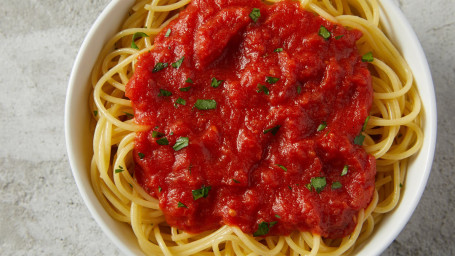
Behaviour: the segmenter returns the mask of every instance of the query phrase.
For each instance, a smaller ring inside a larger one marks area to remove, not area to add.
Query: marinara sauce
[[[302,9],[297,2],[283,1],[269,6],[257,0],[195,0],[154,39],[154,49],[139,56],[134,73],[126,89],[126,96],[131,99],[135,112],[135,122],[151,126],[150,130],[137,133],[135,144],[135,178],[149,194],[159,199],[160,206],[169,224],[183,230],[194,233],[217,228],[225,224],[238,227],[244,232],[256,235],[285,235],[296,230],[313,232],[328,238],[340,238],[354,231],[358,211],[366,207],[371,200],[374,190],[375,160],[353,141],[359,135],[372,103],[372,90],[370,74],[357,51],[356,42],[361,36],[361,32],[347,29]]]

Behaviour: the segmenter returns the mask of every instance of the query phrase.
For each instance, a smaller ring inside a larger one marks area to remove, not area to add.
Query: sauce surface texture
[[[370,74],[356,49],[356,41],[361,37],[361,33],[327,21],[299,7],[299,3],[284,1],[269,6],[255,0],[195,0],[154,39],[154,49],[139,56],[134,74],[126,89],[126,94],[133,102],[135,122],[153,127],[147,131],[137,133],[135,145],[135,178],[149,194],[159,199],[160,206],[169,224],[189,232],[199,232],[217,228],[224,224],[237,226],[246,233],[257,235],[285,235],[296,230],[313,232],[329,238],[340,238],[354,231],[358,211],[366,207],[372,198],[376,171],[374,158],[353,142],[360,133],[372,103],[373,94]]]

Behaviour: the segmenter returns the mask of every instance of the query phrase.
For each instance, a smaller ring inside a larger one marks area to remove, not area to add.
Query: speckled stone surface
[[[69,75],[78,50],[91,25],[110,0],[71,1],[33,0],[2,0],[0,7],[0,213],[0,255],[123,255],[101,230],[90,215],[77,190],[67,159],[64,136],[64,105]],[[455,156],[455,120],[453,116],[455,103],[455,0],[396,0],[397,5],[401,8],[415,30],[421,42],[429,62],[436,90],[438,110],[438,132],[437,147],[432,172],[422,199],[410,221],[396,240],[383,254],[388,256],[397,255],[455,255],[455,180],[454,176]]]

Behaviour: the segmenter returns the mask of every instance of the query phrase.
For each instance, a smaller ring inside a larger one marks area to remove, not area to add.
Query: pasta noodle
[[[93,89],[90,105],[92,110],[93,144],[94,153],[91,164],[91,178],[93,189],[104,208],[116,220],[130,224],[141,248],[148,255],[345,255],[353,251],[356,246],[368,239],[385,214],[393,210],[398,203],[406,172],[408,159],[419,150],[423,142],[423,134],[421,128],[421,102],[410,70],[404,59],[382,31],[377,0],[301,0],[301,6],[307,10],[316,13],[326,19],[361,31],[364,35],[358,42],[358,48],[361,55],[371,51],[376,58],[370,64],[374,94],[374,99],[369,121],[365,131],[364,150],[376,158],[377,169],[376,182],[376,190],[369,206],[358,213],[356,227],[352,234],[341,239],[326,239],[309,232],[294,232],[288,236],[278,236],[256,237],[243,233],[238,227],[223,226],[217,230],[204,232],[199,234],[190,234],[169,226],[166,222],[157,199],[145,192],[132,176],[133,160],[132,153],[134,146],[135,133],[149,128],[136,124],[131,116],[133,112],[131,103],[124,95],[126,84],[133,73],[137,56],[153,48],[153,39],[191,0],[137,0],[120,31],[109,40],[101,52],[92,72],[91,81]],[[149,36],[134,40],[139,50],[131,48],[132,36],[139,31]],[[117,166],[123,166],[121,172],[116,171]]]

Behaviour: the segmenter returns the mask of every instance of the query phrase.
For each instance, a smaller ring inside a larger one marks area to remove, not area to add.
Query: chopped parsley
[[[317,131],[321,131],[325,129],[327,127],[327,123],[324,121],[318,126]]]
[[[175,68],[179,68],[181,65],[185,57],[183,55],[180,59],[170,65]]]
[[[189,208],[187,206],[179,201],[177,206],[179,207],[177,208]]]
[[[341,39],[344,35],[337,35],[339,36],[335,36],[336,41],[337,40]]]
[[[157,140],[156,139],[157,144],[162,145],[169,145],[169,142],[167,138],[165,137],[163,137],[161,138]]]
[[[302,90],[302,86],[300,85],[298,85],[297,88],[297,93],[300,94]]]
[[[164,136],[165,134],[158,131],[152,131],[152,137],[155,138],[160,138]]]
[[[274,52],[278,53],[283,51],[283,48],[278,48],[274,50]]]
[[[327,28],[322,25],[321,24],[318,34],[320,36],[326,40],[327,40],[331,37],[331,33],[330,32]]]
[[[273,227],[277,222],[278,221],[274,221],[269,223],[267,222],[262,222],[258,225],[258,229],[253,234],[254,237],[261,236],[268,234],[271,227]]]
[[[189,144],[189,138],[187,137],[180,137],[180,139],[179,137],[173,147],[174,150],[177,151],[178,151],[188,146]]]
[[[372,52],[369,52],[365,54],[362,57],[362,62],[372,62],[374,59]]]
[[[341,176],[345,176],[348,172],[348,165],[345,165],[343,168],[342,173],[341,171]]]
[[[98,115],[98,111],[96,110],[94,111],[93,112],[94,116],[97,116]]]
[[[119,166],[117,170],[116,168],[114,171],[115,173],[119,173],[124,171],[124,168],[121,166]]]
[[[159,185],[158,187],[158,192],[161,192],[162,190],[162,189]]]
[[[177,108],[177,104],[184,105],[186,105],[186,100],[182,99],[183,98],[178,98],[175,102],[174,106],[175,105]]]
[[[324,189],[327,184],[326,182],[326,178],[324,177],[313,177],[315,178],[311,178],[311,185],[315,190],[318,194],[319,193]]]
[[[167,97],[172,95],[172,92],[162,89],[159,89],[160,92],[159,92],[158,96],[163,97]]]
[[[185,82],[188,83],[192,83],[193,84],[194,83],[192,79],[191,78],[187,78]],[[187,88],[189,88],[188,86]]]
[[[128,112],[124,112],[127,117],[135,118],[134,117],[134,115]]]
[[[271,133],[274,135],[276,135],[276,134],[280,128],[281,126],[282,125],[278,125],[274,127],[269,129],[264,130],[263,133],[266,134],[270,132]]]
[[[281,219],[281,216],[277,214],[275,214],[275,217],[279,219]]]
[[[258,84],[258,88],[257,92],[259,93],[263,92],[264,94],[269,95],[269,89],[264,85]]]
[[[210,190],[211,190],[211,186],[205,187],[207,186],[202,185],[201,189],[193,190],[192,191],[193,199],[196,200],[197,200],[203,197],[204,198],[206,198],[207,197]]]
[[[337,182],[333,182],[332,185],[332,189],[339,189],[343,186],[342,185],[340,182],[336,181]]]
[[[140,159],[143,159],[145,155],[143,153],[139,152],[138,155]]]
[[[266,77],[266,82],[270,84],[274,84],[279,81],[279,78],[273,77]]]
[[[366,116],[368,117],[366,118],[362,127],[362,131],[365,131],[366,129],[367,124],[370,118],[370,116]]]
[[[169,28],[166,33],[165,36],[165,37],[169,37],[171,33],[171,29]]]
[[[189,86],[190,87],[185,87],[179,88],[180,91],[185,92],[189,91],[191,87]]]
[[[194,107],[195,107],[200,110],[206,110],[215,109],[217,104],[216,105],[216,101],[212,99],[198,99],[194,105]]]
[[[153,69],[152,72],[155,73],[167,67],[168,65],[168,63],[163,63],[160,62],[156,63],[156,64]]]
[[[304,186],[310,191],[312,190],[312,188],[311,183],[309,183]]]
[[[131,44],[131,48],[139,50],[137,49],[139,49],[137,45],[135,43],[136,38],[147,37],[149,36],[146,33],[142,32],[136,32],[133,36]]]
[[[254,22],[258,22],[256,21],[261,17],[260,10],[259,8],[253,8],[253,9],[249,15],[249,16]]]
[[[285,166],[278,164],[275,165],[279,167],[282,169],[286,172],[287,172],[287,168]]]
[[[224,83],[224,80],[217,80],[214,76],[211,81],[211,87],[216,88],[220,86],[223,81]]]
[[[362,146],[364,141],[365,137],[363,134],[359,134],[359,135],[355,137],[354,142],[354,144]]]
[[[232,179],[234,183],[239,183],[241,182],[235,179]]]

